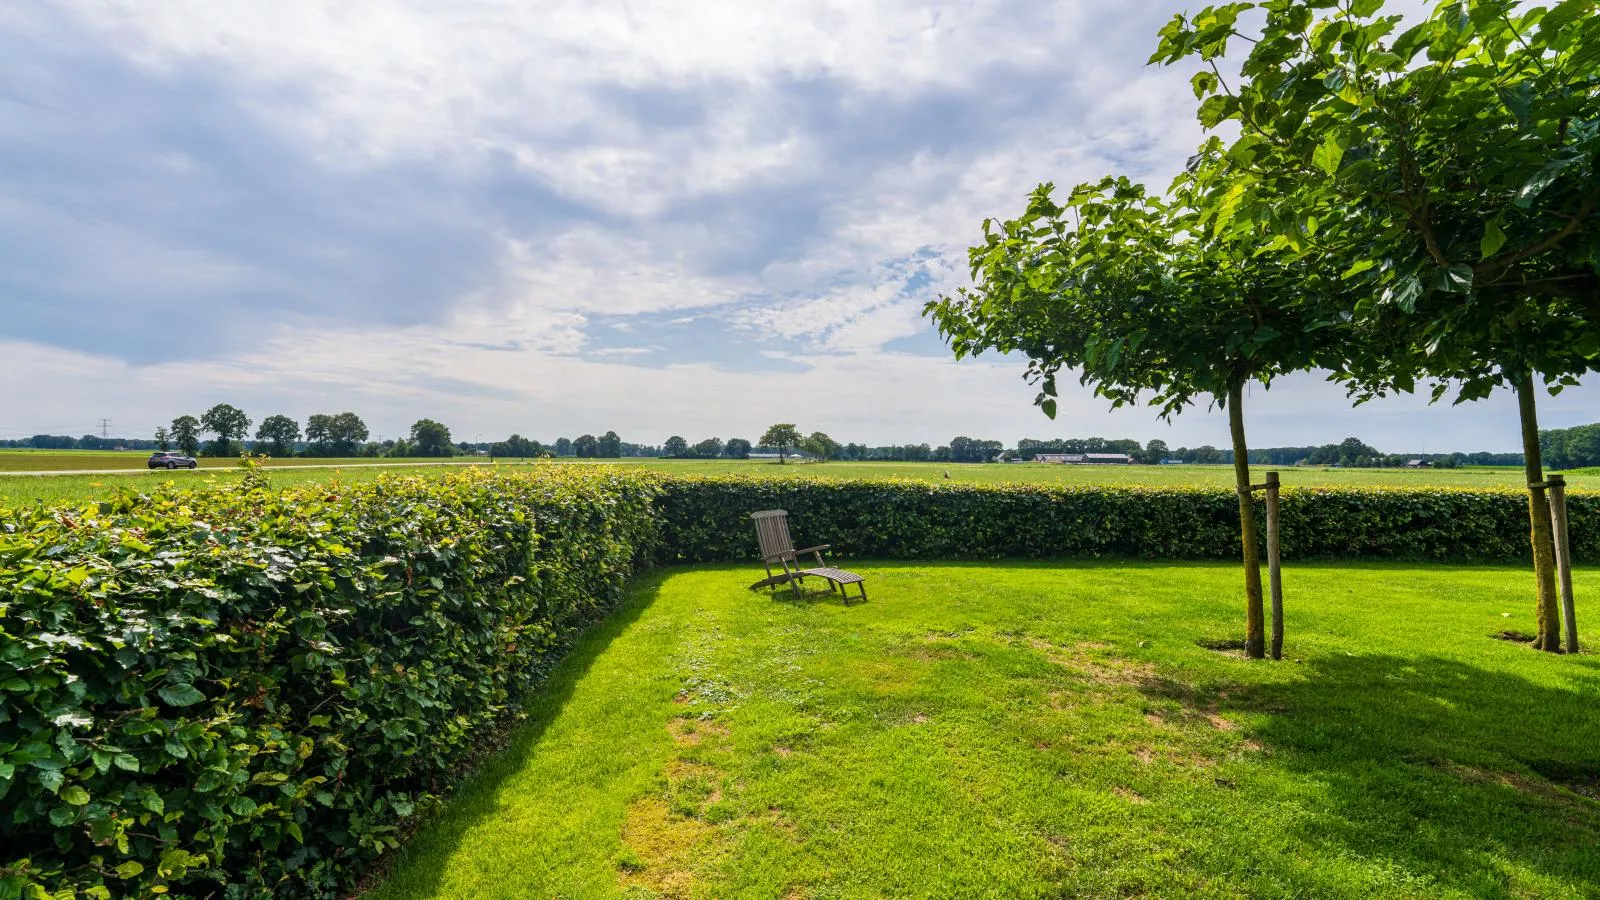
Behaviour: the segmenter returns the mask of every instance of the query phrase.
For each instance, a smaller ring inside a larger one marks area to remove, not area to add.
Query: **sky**
[[[443,421],[459,441],[619,432],[626,441],[657,445],[670,435],[754,438],[778,420],[867,445],[1099,435],[1225,446],[1225,416],[1200,408],[1164,423],[1148,409],[1117,410],[1071,384],[1053,422],[1036,409],[1021,359],[990,356],[957,363],[921,312],[924,302],[967,284],[966,254],[986,217],[1015,215],[1039,181],[1069,185],[1116,172],[1164,186],[1201,138],[1186,69],[1146,67],[1156,31],[1184,5],[1170,0],[967,0],[957,3],[839,0],[648,2],[644,0],[274,0],[47,0],[0,5],[0,380],[0,438],[100,431],[141,438],[178,415],[229,401],[253,418],[355,410],[378,436],[397,437],[422,416]],[[1245,406],[1253,446],[1320,444],[1354,435],[1388,451],[1518,450],[1515,404],[1506,396],[1457,408],[1408,397],[1351,408],[1342,390],[1308,374],[1252,391]],[[1600,388],[1594,382],[1542,402],[1541,425],[1559,427],[1600,419]]]

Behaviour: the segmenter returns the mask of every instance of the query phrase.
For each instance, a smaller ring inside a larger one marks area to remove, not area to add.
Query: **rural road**
[[[208,474],[239,471],[236,466],[189,469],[150,469],[146,468],[9,471],[0,470],[0,477],[15,476],[56,476],[113,475],[155,473],[175,474],[182,473]],[[289,470],[343,468],[347,469],[396,467],[411,468],[426,466],[463,466],[490,465],[487,461],[465,461],[457,462],[342,463],[295,465],[263,466],[268,470]],[[515,463],[499,463],[503,465],[510,465]]]

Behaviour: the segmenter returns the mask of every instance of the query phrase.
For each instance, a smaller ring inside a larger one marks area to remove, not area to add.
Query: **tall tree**
[[[453,455],[454,448],[449,429],[437,421],[425,418],[414,423],[410,430],[411,455],[422,457],[448,457]]]
[[[750,441],[740,438],[730,438],[723,446],[723,455],[729,458],[742,459],[748,459],[751,449]]]
[[[776,450],[779,454],[780,464],[783,463],[788,452],[800,444],[802,437],[793,423],[781,423],[770,426],[760,440],[760,445]]]
[[[265,443],[267,451],[274,457],[281,458],[291,456],[300,437],[300,429],[298,423],[293,419],[283,415],[275,414],[264,419],[260,424],[255,435],[258,446]]]
[[[572,442],[574,455],[580,458],[595,458],[598,454],[598,441],[592,434],[583,434]]]
[[[596,445],[596,456],[602,458],[617,458],[621,457],[622,443],[619,435],[614,431],[608,431],[598,439]]]
[[[574,455],[573,445],[573,441],[564,437],[559,437],[554,445],[556,456],[561,457],[570,456]]]
[[[1516,393],[1521,422],[1536,589],[1537,646],[1560,649],[1550,518],[1538,443],[1537,392],[1573,385],[1583,373],[1600,369],[1600,67],[1600,1],[1572,0],[1528,9],[1514,0],[1441,0],[1426,19],[1399,33],[1400,16],[1383,16],[1383,0],[1336,4],[1314,0],[1273,0],[1240,58],[1241,78],[1224,82],[1216,63],[1239,34],[1238,16],[1254,4],[1228,4],[1172,20],[1152,61],[1168,64],[1195,57],[1207,68],[1194,77],[1202,124],[1239,133],[1226,152],[1249,170],[1235,182],[1235,207],[1274,227],[1274,240],[1305,255],[1338,261],[1348,278],[1369,297],[1348,310],[1369,336],[1340,368],[1358,399],[1411,390],[1418,380],[1433,380],[1435,401],[1455,390],[1458,402],[1485,397],[1502,386]]]
[[[369,435],[368,427],[354,412],[345,412],[336,415],[316,414],[309,417],[305,433],[310,455],[322,457],[352,457],[358,454]]]
[[[806,437],[801,443],[802,449],[824,462],[836,457],[842,447],[826,433],[817,431]]]
[[[1281,374],[1313,368],[1335,349],[1337,331],[1319,292],[1337,284],[1327,271],[1309,263],[1289,267],[1275,253],[1262,253],[1261,226],[1225,212],[1232,170],[1214,140],[1205,145],[1165,198],[1150,195],[1143,187],[1119,178],[1078,186],[1063,207],[1054,201],[1052,184],[1038,187],[1021,217],[1001,223],[985,222],[985,242],[970,251],[975,288],[928,303],[927,309],[959,358],[991,349],[1022,354],[1029,359],[1028,378],[1041,386],[1035,402],[1052,418],[1056,412],[1057,376],[1062,369],[1078,369],[1081,381],[1116,406],[1147,401],[1167,419],[1199,399],[1227,409],[1232,437],[1246,596],[1246,652],[1255,659],[1266,655],[1256,513],[1251,490],[1243,407],[1246,388],[1254,382],[1266,386]]]
[[[1170,451],[1168,445],[1160,439],[1152,439],[1144,446],[1144,461],[1148,464],[1158,464],[1167,457]]]
[[[722,453],[723,443],[720,438],[712,437],[703,440],[694,445],[692,449],[693,455],[698,458],[709,459],[717,458]]]
[[[157,448],[162,451],[170,451],[170,440],[168,430],[164,427],[157,427],[155,431],[154,438]]]
[[[182,415],[172,421],[170,429],[171,440],[176,444],[180,453],[192,457],[197,455],[200,449],[199,434],[201,425],[199,420],[191,415]]]
[[[214,406],[203,414],[200,419],[201,429],[216,435],[209,452],[214,456],[229,456],[235,453],[235,439],[241,439],[247,434],[251,421],[243,411],[229,404],[223,403]]]
[[[681,436],[675,435],[669,437],[663,445],[663,450],[668,457],[682,457],[688,450],[688,442]]]

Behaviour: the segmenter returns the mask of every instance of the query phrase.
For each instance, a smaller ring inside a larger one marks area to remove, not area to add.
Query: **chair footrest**
[[[822,577],[840,584],[850,584],[864,582],[864,577],[858,574],[831,567],[801,569],[801,574]]]

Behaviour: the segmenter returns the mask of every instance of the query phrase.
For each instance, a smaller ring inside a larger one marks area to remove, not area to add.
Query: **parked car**
[[[158,468],[175,469],[181,467],[192,469],[197,468],[197,460],[192,457],[176,453],[164,451],[159,451],[152,454],[147,461],[147,468],[154,469]]]

